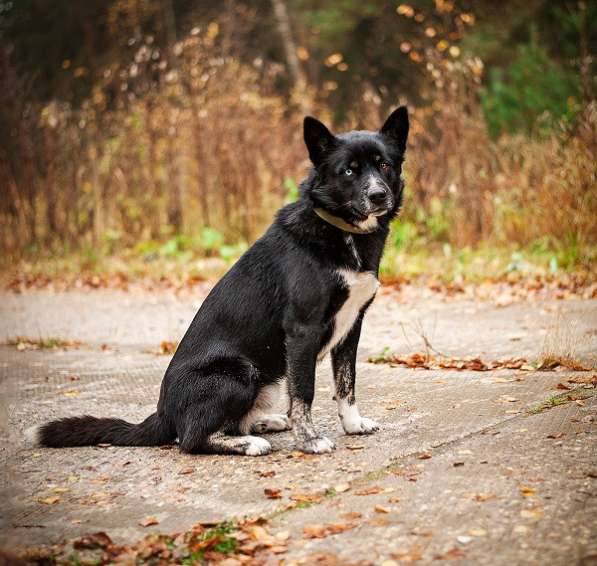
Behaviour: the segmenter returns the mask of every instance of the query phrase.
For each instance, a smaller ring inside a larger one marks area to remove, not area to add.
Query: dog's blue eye
[[[346,174],[344,175],[351,176],[353,173],[352,169],[348,168],[350,169],[346,169],[344,173]]]

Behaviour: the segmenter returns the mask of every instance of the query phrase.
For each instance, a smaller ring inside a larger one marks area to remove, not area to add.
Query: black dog
[[[368,434],[378,429],[376,422],[360,416],[355,401],[355,360],[363,317],[378,288],[377,273],[389,227],[401,204],[403,185],[401,171],[408,132],[407,108],[400,107],[390,115],[380,132],[354,131],[334,137],[322,123],[308,116],[304,122],[304,136],[313,168],[301,185],[301,199],[281,209],[269,230],[248,250],[213,289],[197,313],[166,371],[156,412],[138,425],[118,419],[85,416],[61,419],[42,425],[37,431],[37,440],[44,446],[61,447],[110,443],[114,445],[146,446],[172,443],[178,438],[181,449],[189,453],[267,454],[272,448],[268,440],[248,434],[285,430],[292,426],[301,451],[319,453],[332,451],[335,444],[318,433],[311,420],[316,363],[331,352],[339,415],[346,434]],[[268,414],[282,379],[287,378],[290,407],[288,416]]]

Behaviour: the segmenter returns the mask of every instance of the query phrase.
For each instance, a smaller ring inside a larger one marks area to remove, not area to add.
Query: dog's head
[[[379,132],[365,131],[354,131],[334,136],[324,124],[311,116],[304,119],[304,137],[310,158],[317,171],[315,181],[309,188],[309,195],[317,206],[359,228],[374,230],[378,224],[377,217],[395,213],[400,203],[403,185],[401,174],[409,126],[407,110],[402,106],[391,114]]]

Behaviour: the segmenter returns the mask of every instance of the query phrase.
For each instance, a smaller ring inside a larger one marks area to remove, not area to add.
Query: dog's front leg
[[[308,453],[321,453],[330,452],[335,449],[334,443],[327,438],[318,434],[312,422],[311,407],[314,396],[314,387],[316,362],[320,340],[320,328],[302,324],[295,327],[287,340],[287,377],[290,406],[289,415],[291,419],[294,433],[299,449]]]
[[[338,412],[344,431],[348,434],[371,434],[379,429],[379,425],[373,420],[360,415],[355,398],[356,360],[357,349],[360,336],[363,314],[361,314],[344,340],[332,350],[331,354],[335,386],[335,396],[338,407]]]

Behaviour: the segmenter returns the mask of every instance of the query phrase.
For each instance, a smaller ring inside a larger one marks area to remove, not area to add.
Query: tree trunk
[[[292,33],[289,16],[286,4],[284,0],[272,0],[273,9],[278,29],[283,42],[288,67],[293,83],[295,96],[303,114],[310,114],[310,103],[306,80],[297,56],[297,48]]]

